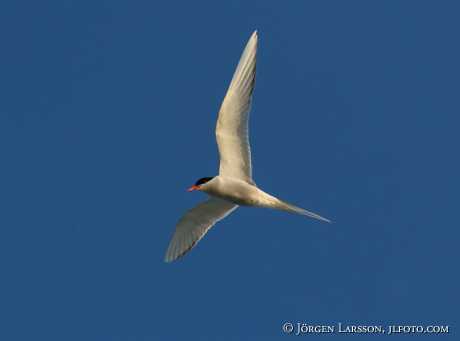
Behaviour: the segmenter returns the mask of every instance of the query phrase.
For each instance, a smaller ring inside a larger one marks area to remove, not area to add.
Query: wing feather
[[[182,256],[192,249],[213,225],[225,217],[238,207],[237,205],[218,198],[210,198],[186,212],[176,225],[176,229],[166,252],[165,259],[166,262],[171,262]]]
[[[257,44],[258,40],[257,31],[255,31],[249,40],[243,52],[219,112],[216,130],[216,136],[220,157],[220,167],[219,174],[223,176],[237,178],[253,184],[252,176],[251,153],[250,149],[248,123],[252,95],[255,83]]]

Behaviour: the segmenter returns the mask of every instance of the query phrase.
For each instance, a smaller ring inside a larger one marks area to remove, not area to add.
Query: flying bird
[[[257,31],[255,31],[250,38],[243,52],[224,99],[219,111],[216,129],[216,136],[220,158],[219,176],[200,178],[188,191],[198,190],[206,193],[211,197],[190,210],[178,221],[174,234],[166,252],[165,261],[170,262],[182,256],[192,249],[213,225],[224,218],[240,206],[252,206],[277,209],[299,214],[327,222],[331,221],[316,214],[283,201],[261,190],[252,179],[251,155],[248,130],[248,121],[252,95],[255,83],[256,65],[256,58],[258,39]]]

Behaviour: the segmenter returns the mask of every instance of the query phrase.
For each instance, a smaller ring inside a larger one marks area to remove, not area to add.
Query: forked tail
[[[331,223],[331,221],[319,215],[304,209],[288,203],[278,199],[278,204],[277,202],[276,208],[279,209],[289,212],[303,215],[320,220],[326,222]]]

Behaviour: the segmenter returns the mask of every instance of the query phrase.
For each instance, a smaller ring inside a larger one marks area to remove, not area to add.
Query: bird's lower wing
[[[206,233],[213,225],[225,217],[238,207],[237,205],[221,199],[215,198],[210,198],[191,209],[180,219],[176,226],[176,229],[166,252],[165,259],[166,262],[171,262],[182,256],[192,249],[196,244]]]

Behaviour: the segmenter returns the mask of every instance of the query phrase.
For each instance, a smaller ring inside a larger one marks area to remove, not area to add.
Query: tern
[[[257,31],[254,31],[245,47],[219,111],[217,123],[215,131],[220,158],[219,174],[217,176],[200,178],[188,191],[198,190],[209,194],[208,199],[186,212],[178,222],[176,228],[165,255],[165,262],[171,262],[184,255],[196,245],[213,225],[224,218],[240,206],[252,206],[282,210],[303,215],[323,221],[331,222],[319,215],[283,201],[261,190],[252,179],[251,155],[248,130],[248,122],[252,95],[255,83],[256,65],[256,58],[258,39]]]

